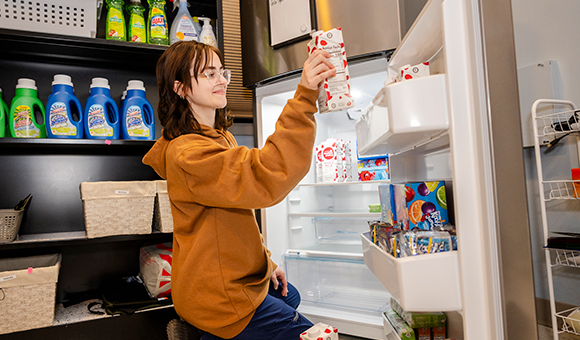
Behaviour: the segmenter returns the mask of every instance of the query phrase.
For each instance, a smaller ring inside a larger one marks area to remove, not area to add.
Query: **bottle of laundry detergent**
[[[106,0],[108,8],[107,16],[106,21],[106,39],[111,40],[115,40],[126,41],[126,33],[125,18],[123,12],[124,0]]]
[[[148,43],[158,45],[169,45],[169,33],[166,13],[165,10],[165,0],[148,0],[150,11],[149,9],[148,24],[147,26],[148,30],[147,34],[148,36]]]
[[[199,17],[198,19],[203,21],[204,25],[202,26],[202,30],[199,36],[198,41],[207,45],[214,46],[212,47],[217,47],[217,41],[210,23],[211,19],[203,17]]]
[[[10,112],[8,118],[8,128],[10,133],[10,137],[17,138],[46,138],[45,123],[45,111],[44,106],[38,98],[35,80],[24,78],[20,78],[17,82],[15,95],[11,103]]]
[[[128,40],[134,42],[147,43],[147,30],[145,18],[144,16],[145,8],[141,3],[141,0],[131,0],[130,4],[126,7],[129,14],[128,29]]]
[[[46,107],[46,117],[45,124],[48,138],[74,138],[79,139],[84,137],[82,121],[83,110],[80,102],[74,94],[72,79],[69,75],[58,74],[54,76],[52,84],[52,93],[49,95]]]
[[[152,106],[146,98],[145,93],[145,88],[143,82],[138,80],[132,80],[128,82],[127,93],[123,103],[121,115],[121,134],[123,139],[150,140],[154,140],[155,130],[154,115]]]
[[[85,138],[92,139],[119,139],[119,114],[117,105],[110,95],[110,87],[106,78],[97,78],[92,79],[90,95],[86,103],[83,118],[83,125]]]
[[[188,4],[187,0],[173,0],[178,2],[179,9],[171,27],[170,36],[170,43],[172,44],[178,41],[198,41],[198,36],[199,32],[196,28],[192,17],[189,12],[188,8]]]
[[[0,87],[0,138],[6,137],[5,136],[6,118],[9,113],[9,110],[6,103],[3,101],[2,96],[2,90]]]

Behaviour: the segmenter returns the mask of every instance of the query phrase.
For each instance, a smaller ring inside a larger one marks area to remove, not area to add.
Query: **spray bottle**
[[[126,34],[125,19],[123,13],[123,8],[124,0],[106,0],[108,7],[107,17],[106,24],[106,39],[111,40],[115,40],[126,41]]]
[[[141,0],[131,0],[130,4],[126,8],[129,15],[128,32],[128,41],[143,43],[147,43],[147,32],[144,14],[146,8],[141,4]]]
[[[9,113],[9,110],[5,102],[3,101],[2,96],[2,90],[0,87],[0,138],[3,138],[5,135],[6,118]]]
[[[172,44],[178,41],[198,41],[198,37],[199,31],[196,30],[193,18],[191,16],[188,10],[188,5],[187,0],[174,0],[174,2],[179,8],[178,12],[171,27],[170,38],[170,43]]]
[[[148,0],[149,6],[150,7],[148,19],[148,43],[158,45],[169,45],[169,42],[167,18],[165,10],[165,0]]]
[[[106,78],[93,78],[90,88],[90,95],[85,106],[83,121],[83,125],[86,139],[119,139],[119,117],[117,104],[110,96],[110,87]]]
[[[49,95],[46,107],[47,113],[45,123],[48,138],[74,138],[78,139],[83,138],[83,133],[82,118],[83,110],[80,102],[74,94],[73,85],[71,77],[67,75],[56,74],[52,83],[52,93]]]
[[[211,19],[203,17],[199,17],[198,19],[203,21],[204,25],[202,26],[202,30],[199,36],[199,40],[198,41],[211,46],[216,47],[217,47],[217,41],[210,23]]]
[[[19,78],[16,87],[15,95],[11,103],[10,113],[8,117],[8,125],[11,138],[46,138],[45,122],[45,111],[44,106],[38,98],[36,84],[33,79]]]
[[[145,88],[143,82],[139,80],[131,80],[128,82],[127,93],[123,103],[121,115],[121,137],[124,139],[149,140],[153,140],[155,133],[155,129],[153,108],[145,96]]]

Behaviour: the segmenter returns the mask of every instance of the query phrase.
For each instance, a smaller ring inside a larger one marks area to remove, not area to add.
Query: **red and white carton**
[[[339,340],[338,333],[338,329],[323,323],[317,323],[306,331],[300,335],[300,340]]]
[[[354,107],[355,103],[350,90],[350,80],[343,36],[341,28],[334,28],[326,32],[322,31],[317,31],[312,34],[312,39],[308,44],[309,55],[318,49],[326,50],[330,55],[329,61],[333,64],[336,69],[336,75],[330,78],[326,78],[319,88],[319,93],[318,104],[320,113],[325,113],[333,111],[342,111]]]
[[[322,164],[322,183],[337,182],[342,182],[344,175],[344,168],[342,160],[342,151],[339,144],[339,140],[335,139],[328,139],[320,145],[321,150]]]
[[[421,77],[430,76],[429,62],[425,62],[413,66],[409,65],[405,65],[400,68],[398,74],[395,79],[396,82],[400,82],[402,81],[409,80]]]
[[[317,145],[315,150],[316,160],[316,183],[322,183],[323,181],[323,170],[324,160],[322,154],[322,145]]]

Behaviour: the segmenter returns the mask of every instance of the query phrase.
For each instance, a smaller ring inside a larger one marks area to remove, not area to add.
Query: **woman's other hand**
[[[273,284],[274,289],[277,290],[279,286],[279,283],[282,283],[282,290],[281,295],[286,297],[288,292],[286,276],[284,270],[279,267],[277,267],[274,271],[271,276],[271,280]]]
[[[300,84],[311,89],[318,89],[319,85],[323,80],[336,74],[335,68],[329,60],[330,56],[328,52],[321,50],[317,50],[310,54],[308,59],[305,61],[301,77]]]

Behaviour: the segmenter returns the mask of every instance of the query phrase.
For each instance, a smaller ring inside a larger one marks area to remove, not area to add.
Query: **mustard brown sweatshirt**
[[[174,223],[172,275],[172,295],[176,312],[189,323],[202,330],[223,338],[232,338],[244,329],[267,294],[271,275],[277,266],[270,258],[270,253],[264,244],[252,209],[269,207],[282,201],[308,172],[311,162],[316,130],[314,116],[318,91],[298,85],[294,98],[288,101],[276,124],[276,130],[267,140],[262,149],[238,146],[232,134],[201,125],[205,136],[194,134],[183,135],[170,141],[160,138],[142,160],[167,181]]]

